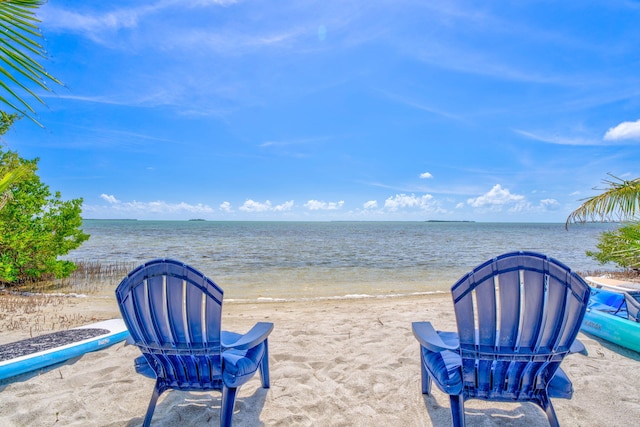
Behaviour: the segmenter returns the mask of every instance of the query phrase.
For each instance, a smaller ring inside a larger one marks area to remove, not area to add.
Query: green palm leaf
[[[624,180],[609,174],[614,180],[602,180],[608,186],[601,194],[585,200],[581,206],[570,214],[566,221],[566,227],[571,223],[619,221],[633,221],[638,219],[638,212],[640,212],[640,178],[629,180]]]
[[[17,182],[20,178],[28,173],[29,169],[24,166],[17,166],[16,168],[5,173],[0,177],[0,210],[11,197],[11,193],[9,190],[12,185]]]
[[[0,79],[0,102],[37,122],[33,116],[34,110],[28,102],[33,99],[44,105],[43,100],[29,87],[33,85],[40,89],[47,91],[51,90],[47,83],[62,84],[45,70],[37,61],[37,57],[46,58],[46,52],[39,42],[41,35],[38,25],[40,21],[34,13],[46,0],[0,0]]]

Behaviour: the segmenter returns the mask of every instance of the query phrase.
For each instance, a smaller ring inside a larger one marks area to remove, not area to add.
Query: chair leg
[[[143,423],[143,427],[149,427],[151,422],[157,401],[161,393],[162,393],[159,388],[157,381],[156,382],[151,399],[149,403],[147,411]]]
[[[465,427],[464,399],[462,395],[450,395],[450,401],[452,417],[452,425],[455,427]]]
[[[546,395],[541,397],[540,401],[540,405],[547,415],[550,427],[559,427],[559,423],[553,406],[551,401],[548,395]]]
[[[260,375],[261,379],[262,387],[267,389],[270,388],[269,362],[268,357],[269,359],[268,348],[268,342],[266,339],[264,342],[265,347],[264,354],[261,361],[260,366]]]
[[[421,377],[422,394],[430,394],[431,390],[431,378],[428,372],[425,367],[424,356],[421,347],[420,352]]]
[[[227,386],[223,386],[222,395],[222,400],[220,420],[220,427],[232,427],[232,420],[236,397],[237,392],[237,388],[228,388]]]

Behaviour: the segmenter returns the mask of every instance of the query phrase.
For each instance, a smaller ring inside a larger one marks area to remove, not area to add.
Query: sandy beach
[[[270,321],[276,325],[270,339],[271,389],[263,390],[257,375],[239,391],[234,418],[234,426],[449,426],[451,421],[447,396],[435,388],[433,396],[425,398],[420,392],[419,346],[411,331],[412,321],[432,321],[437,328],[453,330],[455,326],[449,294],[420,297],[266,303],[224,303],[223,329],[245,333],[257,321]],[[153,387],[153,381],[135,373],[132,360],[140,353],[136,347],[119,343],[107,349],[89,354],[39,374],[25,375],[18,381],[0,385],[0,426],[137,426],[141,424]],[[633,426],[640,420],[640,355],[581,334],[579,338],[586,345],[589,355],[570,355],[562,365],[574,384],[575,394],[572,400],[553,399],[560,424],[567,426]],[[24,313],[10,320],[5,318],[0,344],[35,335],[30,323],[38,322],[41,334],[57,328],[119,317],[115,299],[107,295],[91,295],[85,298],[67,298],[64,303],[43,305],[37,313]],[[153,426],[196,425],[219,425],[220,393],[166,392],[160,399],[153,420]],[[549,426],[545,414],[534,404],[481,402],[472,400],[466,403],[466,423],[475,426]]]

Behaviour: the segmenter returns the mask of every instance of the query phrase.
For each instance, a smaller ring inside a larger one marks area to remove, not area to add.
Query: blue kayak
[[[581,327],[582,331],[593,335],[628,349],[640,352],[640,290],[629,288],[606,287],[586,278],[593,285],[586,314]]]

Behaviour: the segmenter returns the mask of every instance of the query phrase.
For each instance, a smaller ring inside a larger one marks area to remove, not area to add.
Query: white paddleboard
[[[585,277],[584,279],[590,284],[594,287],[599,288],[606,288],[613,291],[623,291],[627,292],[640,291],[640,283],[638,283],[602,277]]]
[[[128,338],[129,333],[122,319],[111,319],[63,331],[59,331],[11,343],[0,345],[0,380],[12,377],[56,364],[92,351],[100,350]]]

